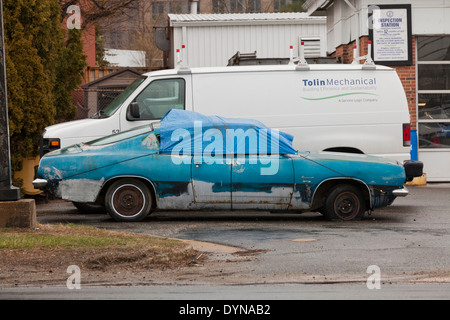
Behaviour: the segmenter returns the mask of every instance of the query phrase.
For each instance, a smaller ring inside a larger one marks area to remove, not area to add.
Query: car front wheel
[[[365,202],[361,191],[356,187],[352,185],[347,185],[338,185],[331,190],[326,199],[324,214],[327,219],[332,220],[341,220],[345,221],[356,220],[361,220],[365,212]]]
[[[152,197],[149,188],[141,181],[134,179],[122,179],[113,183],[108,189],[106,193],[105,204],[107,210],[110,216],[117,221],[132,222],[141,221],[150,213],[152,206]]]

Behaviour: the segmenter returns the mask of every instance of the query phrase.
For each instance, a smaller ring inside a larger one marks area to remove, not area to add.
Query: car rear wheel
[[[110,216],[117,221],[132,222],[143,220],[150,213],[152,206],[152,197],[149,188],[141,181],[134,179],[122,179],[113,183],[108,189],[106,193],[105,204],[107,210]]]
[[[361,191],[356,186],[343,184],[335,187],[331,190],[326,199],[324,214],[327,219],[332,220],[341,220],[345,221],[356,220],[361,220],[365,212],[365,202]]]

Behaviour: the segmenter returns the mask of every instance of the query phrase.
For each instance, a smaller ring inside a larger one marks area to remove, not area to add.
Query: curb
[[[422,176],[414,178],[412,181],[405,183],[405,185],[410,186],[423,186],[427,184],[426,174],[425,172]]]

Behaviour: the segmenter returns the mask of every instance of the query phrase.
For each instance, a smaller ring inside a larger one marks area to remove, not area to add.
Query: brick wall
[[[411,66],[391,66],[396,69],[396,70],[403,85],[408,103],[411,120],[411,128],[416,130],[417,126],[416,105],[417,104],[416,97],[416,77],[417,79],[415,63],[416,64],[415,48],[416,42],[413,36],[412,43],[413,61]],[[348,64],[353,62],[353,47],[356,42],[352,42],[346,45],[340,45],[332,56],[339,58],[343,63]],[[362,56],[367,54],[368,44],[369,39],[367,36],[359,38],[360,47],[359,54]]]

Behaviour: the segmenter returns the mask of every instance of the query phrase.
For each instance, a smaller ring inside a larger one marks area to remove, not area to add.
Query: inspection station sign
[[[372,41],[372,55],[375,62],[379,64],[388,65],[412,65],[412,47],[411,24],[411,5],[373,5],[369,7],[369,36]]]

